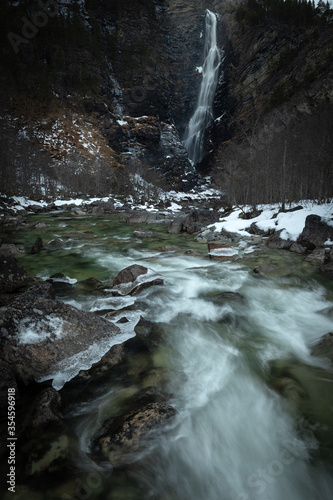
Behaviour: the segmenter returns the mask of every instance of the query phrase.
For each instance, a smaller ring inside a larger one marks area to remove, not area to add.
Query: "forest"
[[[326,4],[323,0],[319,0],[316,7],[314,0],[247,0],[247,4],[241,4],[238,8],[236,17],[238,22],[253,25],[260,23],[267,17],[269,17],[285,23],[292,27],[294,25],[307,27],[315,25],[321,26],[333,23],[333,10],[327,0]]]

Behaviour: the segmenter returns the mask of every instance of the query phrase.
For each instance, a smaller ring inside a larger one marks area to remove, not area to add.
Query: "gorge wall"
[[[201,78],[196,68],[202,66],[204,43],[204,21],[206,8],[218,14],[218,42],[223,52],[224,62],[214,102],[214,123],[207,136],[206,157],[200,165],[201,173],[209,172],[225,193],[227,201],[243,203],[312,195],[310,187],[319,181],[322,185],[321,197],[326,197],[328,188],[326,180],[332,130],[330,117],[332,101],[332,28],[292,28],[270,18],[253,27],[237,21],[237,10],[244,1],[134,0],[82,0],[78,3],[71,0],[45,1],[7,0],[0,6],[1,40],[0,78],[3,92],[0,97],[0,131],[2,192],[33,195],[73,192],[99,195],[134,191],[139,176],[165,188],[188,189],[199,179],[191,165],[181,141],[187,124],[196,104]]]

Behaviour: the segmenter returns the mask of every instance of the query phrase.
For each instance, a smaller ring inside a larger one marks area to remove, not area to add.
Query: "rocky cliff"
[[[333,24],[301,26],[264,16],[259,24],[242,23],[237,20],[240,7],[244,8],[251,2],[241,1],[235,2],[227,1],[220,4],[221,36],[225,48],[224,79],[217,92],[215,102],[217,118],[213,132],[215,144],[214,152],[204,166],[210,170],[219,184],[223,185],[231,202],[244,203],[287,201],[309,198],[327,199],[332,193],[331,161],[333,156],[332,144],[333,134],[332,122],[333,86]]]

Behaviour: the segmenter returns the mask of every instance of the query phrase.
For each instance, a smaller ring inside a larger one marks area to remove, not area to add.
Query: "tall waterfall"
[[[204,152],[204,142],[206,129],[211,123],[213,119],[212,106],[219,74],[219,68],[221,61],[221,55],[217,43],[216,29],[217,21],[216,15],[207,9],[205,23],[205,41],[204,60],[202,72],[202,79],[198,101],[196,109],[190,120],[185,134],[184,145],[188,153],[189,158],[194,165],[203,159]]]

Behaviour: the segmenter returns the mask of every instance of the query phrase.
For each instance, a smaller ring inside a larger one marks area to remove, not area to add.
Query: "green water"
[[[169,235],[166,224],[132,225],[125,223],[121,215],[96,215],[74,218],[64,213],[28,217],[30,222],[45,222],[45,229],[27,228],[12,233],[7,240],[26,252],[17,256],[30,274],[47,277],[59,272],[78,281],[94,276],[108,286],[120,270],[133,263],[144,265],[162,275],[166,285],[140,293],[135,306],[146,318],[158,323],[158,340],[154,348],[148,351],[140,344],[134,344],[120,365],[105,373],[98,373],[75,384],[69,383],[60,391],[65,425],[59,429],[50,429],[42,435],[27,431],[19,442],[16,494],[4,493],[4,499],[51,500],[89,499],[98,500],[250,500],[264,499],[277,500],[330,499],[333,483],[331,466],[333,438],[333,373],[329,360],[313,359],[310,346],[333,326],[325,310],[333,304],[333,282],[298,255],[283,251],[261,250],[233,263],[211,262],[207,255],[207,245],[195,242],[192,234]],[[178,416],[171,428],[162,433],[159,442],[130,465],[114,469],[90,442],[104,420],[121,414],[138,392],[151,387],[167,390]],[[285,440],[300,445],[294,462],[284,468],[276,481],[268,475],[265,493],[259,495],[248,479],[274,462]],[[38,387],[21,388],[21,409],[17,417],[17,426],[23,430],[31,403],[38,391]],[[84,292],[75,284],[73,294],[66,298],[87,309],[104,296],[102,292]],[[271,275],[261,276],[252,270],[266,263],[277,267]],[[45,247],[39,254],[31,255],[30,250],[38,236],[42,238]],[[65,248],[49,251],[47,243],[54,238],[62,238]],[[137,229],[148,229],[156,234],[150,238],[136,238],[132,232]],[[161,253],[156,250],[165,245],[177,245],[181,253]],[[2,449],[1,476],[7,473],[6,452]],[[216,302],[217,293],[231,293],[227,301]],[[199,256],[184,255],[188,249],[196,250]]]

